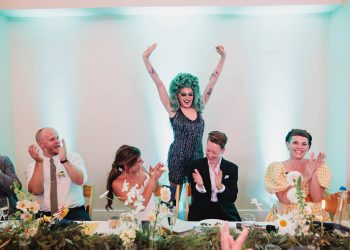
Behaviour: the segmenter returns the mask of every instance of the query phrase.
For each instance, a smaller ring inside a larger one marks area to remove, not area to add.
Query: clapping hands
[[[150,169],[149,170],[151,178],[155,179],[153,180],[158,180],[162,175],[163,174],[163,170],[164,164],[159,162],[155,167],[150,166]]]
[[[307,164],[306,165],[304,176],[304,177],[306,180],[310,180],[316,172],[318,168],[324,164],[326,156],[325,153],[319,153],[316,159],[314,153],[311,153],[311,157]]]
[[[194,169],[194,172],[192,174],[193,179],[196,184],[200,186],[203,186],[204,185],[203,180],[198,170],[196,169]]]
[[[43,162],[43,157],[40,155],[38,147],[34,145],[30,145],[28,149],[28,151],[30,155],[35,161],[39,163]]]

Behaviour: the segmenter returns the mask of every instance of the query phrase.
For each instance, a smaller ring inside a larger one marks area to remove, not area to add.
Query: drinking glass
[[[269,244],[265,246],[264,249],[265,250],[280,250],[282,249],[278,246],[271,244]]]
[[[4,218],[4,221],[8,215],[9,211],[9,201],[7,197],[0,197],[0,209],[2,213],[2,218]]]
[[[110,229],[116,229],[118,227],[119,221],[119,216],[115,215],[109,215],[108,220],[108,224]]]
[[[242,220],[242,225],[246,227],[253,227],[255,223],[256,220],[255,215],[251,214],[244,214],[241,216]]]
[[[175,207],[171,207],[169,208],[168,209],[168,213],[167,215],[169,226],[171,233],[173,232],[173,228],[176,222],[176,209]]]

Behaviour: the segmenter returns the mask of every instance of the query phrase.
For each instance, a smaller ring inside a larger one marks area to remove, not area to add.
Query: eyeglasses
[[[192,97],[193,95],[194,94],[190,92],[190,93],[181,92],[180,95],[183,97],[189,96]]]

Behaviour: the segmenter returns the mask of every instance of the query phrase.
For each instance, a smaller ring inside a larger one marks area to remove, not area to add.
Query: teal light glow
[[[275,15],[302,14],[325,13],[331,13],[338,9],[342,5],[338,4],[325,4],[323,5],[286,5],[264,6],[194,6],[177,6],[155,7],[122,7],[100,8],[81,8],[71,9],[67,8],[63,9],[59,8],[55,9],[37,9],[15,10],[2,10],[0,13],[9,17],[54,17],[75,16],[122,15],[161,15],[165,16],[174,15],[205,15],[209,14],[220,15]]]
[[[38,86],[38,97],[40,101],[38,102],[40,113],[39,118],[41,119],[40,124],[44,126],[54,127],[58,132],[61,138],[65,139],[67,143],[67,147],[73,151],[75,148],[75,139],[78,124],[77,113],[77,105],[79,96],[74,89],[74,58],[71,57],[71,51],[73,48],[71,42],[71,35],[69,31],[69,22],[60,21],[50,22],[48,19],[47,22],[41,22],[34,28],[39,38],[41,33],[45,33],[45,42],[39,43],[42,45],[37,49],[36,62],[40,74]]]

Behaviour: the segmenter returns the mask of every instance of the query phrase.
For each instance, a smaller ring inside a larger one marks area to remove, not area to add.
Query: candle
[[[325,200],[322,200],[321,205],[322,213],[321,228],[321,237],[323,236],[324,232],[323,224],[324,220],[324,216],[325,204],[326,206]]]

